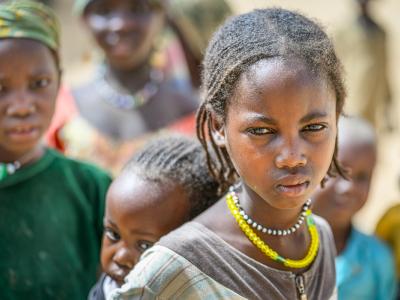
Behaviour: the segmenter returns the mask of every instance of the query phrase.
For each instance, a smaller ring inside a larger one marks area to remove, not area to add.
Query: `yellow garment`
[[[399,279],[400,271],[400,203],[388,209],[378,223],[376,229],[376,235],[382,240],[388,244],[392,249],[395,258],[397,275]]]
[[[390,101],[390,93],[387,75],[386,34],[378,25],[374,24],[369,26],[363,25],[360,19],[355,19],[337,32],[335,39],[336,48],[344,66],[346,75],[346,82],[348,86],[348,96],[345,106],[345,113],[364,117],[373,124],[377,126],[384,113],[385,107]]]

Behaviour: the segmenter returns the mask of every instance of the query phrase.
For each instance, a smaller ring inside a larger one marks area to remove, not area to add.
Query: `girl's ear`
[[[225,127],[221,117],[217,116],[216,114],[212,112],[211,114],[211,118],[210,122],[211,126],[211,134],[214,141],[217,146],[222,148],[226,147],[225,132]]]

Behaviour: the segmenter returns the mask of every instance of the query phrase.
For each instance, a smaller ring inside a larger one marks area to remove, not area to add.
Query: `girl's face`
[[[189,201],[181,187],[176,185],[170,186],[155,182],[144,180],[130,171],[130,175],[124,174],[117,178],[111,185],[107,195],[107,203],[104,221],[104,230],[101,254],[101,262],[104,271],[121,286],[124,278],[138,261],[141,254],[166,234],[184,223],[189,213]]]
[[[148,58],[152,49],[155,37],[158,35],[164,23],[164,13],[159,0],[96,0],[87,7],[84,14],[84,18],[85,22],[96,39],[97,43],[103,50],[106,56],[107,61],[116,69],[130,69],[144,63]]]
[[[221,135],[232,162],[243,182],[256,197],[260,197],[270,206],[279,209],[287,209],[300,207],[310,196],[312,191],[318,186],[327,172],[333,156],[336,134],[336,102],[334,93],[324,80],[318,79],[309,72],[305,66],[294,61],[283,61],[279,59],[271,59],[258,62],[242,75],[237,84],[236,90],[227,108],[227,114],[225,122],[216,133]]]
[[[59,86],[59,72],[53,55],[47,47],[39,42],[27,39],[0,39],[0,157],[4,160],[10,161],[16,160],[33,149],[38,144],[43,133],[45,132],[49,125],[53,114]]]

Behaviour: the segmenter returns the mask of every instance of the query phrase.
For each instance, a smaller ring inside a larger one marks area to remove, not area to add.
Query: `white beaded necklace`
[[[16,162],[8,163],[0,163],[0,181],[13,174],[21,167],[21,163],[18,161],[14,161]]]
[[[229,192],[231,195],[235,204],[238,208],[240,213],[245,221],[255,229],[263,233],[274,236],[284,236],[292,234],[297,231],[305,220],[306,212],[309,208],[311,204],[311,199],[307,200],[307,202],[303,205],[302,210],[299,216],[297,221],[294,225],[287,229],[276,229],[268,228],[258,223],[249,217],[243,209],[240,204],[239,198],[238,197],[233,186],[231,186]]]
[[[35,155],[37,150],[37,148],[36,148],[24,155],[19,159],[9,163],[0,162],[0,181],[1,181],[8,177],[12,175],[24,165],[30,161]]]

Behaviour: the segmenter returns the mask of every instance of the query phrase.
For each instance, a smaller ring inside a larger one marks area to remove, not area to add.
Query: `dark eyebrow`
[[[327,113],[323,112],[320,112],[316,111],[308,114],[302,118],[301,118],[300,122],[303,123],[305,123],[311,121],[315,119],[323,118],[327,117]]]
[[[273,119],[264,115],[259,114],[255,113],[256,114],[251,114],[251,115],[246,117],[246,121],[251,122],[261,121],[262,122],[271,125],[277,125],[277,122]]]

